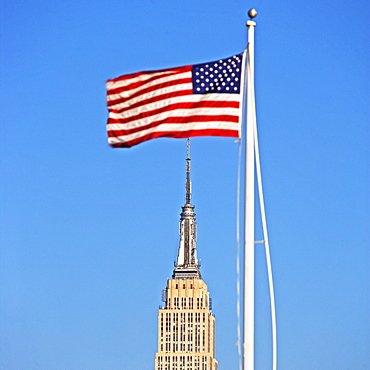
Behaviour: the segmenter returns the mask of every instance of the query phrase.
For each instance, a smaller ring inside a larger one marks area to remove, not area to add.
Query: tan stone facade
[[[215,358],[215,319],[211,311],[209,293],[207,290],[207,286],[202,279],[168,279],[165,297],[165,306],[159,310],[158,317],[158,349],[155,360],[155,370],[217,370],[218,364]]]

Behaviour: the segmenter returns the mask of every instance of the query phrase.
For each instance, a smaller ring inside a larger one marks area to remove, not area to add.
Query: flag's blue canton
[[[238,55],[235,55],[229,58],[207,63],[194,65],[192,69],[192,73],[193,93],[196,94],[219,93],[232,93],[239,94],[240,92],[241,76],[243,53]]]

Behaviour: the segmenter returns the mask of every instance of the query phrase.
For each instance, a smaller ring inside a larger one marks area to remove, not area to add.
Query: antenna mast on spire
[[[191,162],[190,155],[190,140],[188,137],[187,142],[187,150],[186,169],[186,199],[185,203],[187,204],[191,204],[191,189],[190,170],[190,160]]]

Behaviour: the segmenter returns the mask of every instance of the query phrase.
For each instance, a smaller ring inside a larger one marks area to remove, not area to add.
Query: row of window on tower
[[[173,297],[172,299],[170,298],[167,299],[167,304],[166,308],[169,309],[173,308],[176,309],[206,309],[209,307],[208,300],[201,297],[196,298],[196,302],[194,298],[195,297]],[[195,302],[195,307],[194,305]]]
[[[158,356],[157,363],[157,370],[217,370],[217,364],[212,368],[211,358],[208,356]]]
[[[188,287],[188,288],[192,289],[196,289],[195,288],[191,282],[189,286]],[[182,284],[182,289],[186,289],[187,288],[186,284]],[[179,289],[179,284],[175,284],[175,289]],[[181,285],[180,283],[180,287],[181,289]]]
[[[205,323],[209,314],[205,312],[201,313],[202,312],[187,312],[189,313],[183,312],[179,313],[175,312],[168,312],[164,313],[162,312],[160,316],[161,322],[162,322],[166,321],[166,325],[168,324],[170,325],[172,321],[175,325],[179,322],[184,323],[194,323],[192,322],[198,323],[202,322]]]

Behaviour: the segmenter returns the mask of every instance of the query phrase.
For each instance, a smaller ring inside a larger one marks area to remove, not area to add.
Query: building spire
[[[190,167],[190,139],[187,139],[187,146],[186,171],[186,189],[185,204],[182,208],[182,211],[180,215],[180,240],[177,259],[173,273],[173,279],[186,279],[201,278],[199,269],[200,267],[197,257],[196,248],[196,223],[195,219],[194,206],[191,205],[191,190]]]

